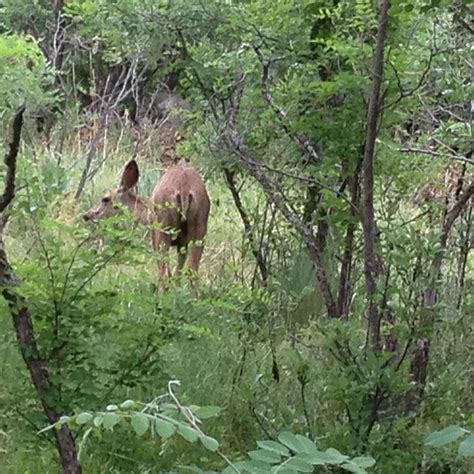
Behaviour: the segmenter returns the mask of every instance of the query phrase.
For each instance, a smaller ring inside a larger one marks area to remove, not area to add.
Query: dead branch
[[[110,71],[107,77],[102,96],[97,97],[93,104],[99,105],[100,122],[90,144],[86,160],[74,197],[77,201],[81,195],[84,189],[87,180],[95,175],[105,160],[103,160],[91,171],[92,164],[97,154],[98,149],[103,138],[111,117],[115,114],[124,100],[134,93],[134,92],[144,80],[148,68],[145,66],[137,73],[138,63],[140,55],[133,59],[130,65],[123,64],[118,78],[114,80]]]

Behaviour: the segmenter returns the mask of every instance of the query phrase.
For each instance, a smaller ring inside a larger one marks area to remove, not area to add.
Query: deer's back
[[[172,165],[166,170],[152,192],[152,200],[155,205],[158,219],[163,226],[178,229],[182,235],[179,240],[185,243],[191,240],[202,240],[207,230],[207,224],[210,207],[210,201],[203,181],[198,171],[190,165]]]

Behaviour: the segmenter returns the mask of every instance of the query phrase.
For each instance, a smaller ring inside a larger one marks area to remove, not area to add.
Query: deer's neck
[[[130,210],[133,212],[137,219],[140,223],[146,225],[151,222],[151,214],[149,204],[145,200],[135,194],[129,205]]]

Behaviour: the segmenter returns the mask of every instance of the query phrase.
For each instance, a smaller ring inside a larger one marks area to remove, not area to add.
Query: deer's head
[[[136,161],[132,159],[126,165],[123,172],[119,187],[105,194],[98,203],[91,207],[83,216],[84,221],[94,221],[110,217],[119,214],[121,206],[125,206],[133,210],[138,198],[132,190],[138,182],[139,176],[139,169]]]

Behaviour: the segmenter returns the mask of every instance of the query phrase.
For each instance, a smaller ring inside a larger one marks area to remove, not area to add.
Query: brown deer
[[[131,160],[125,166],[119,187],[103,196],[100,202],[89,209],[83,216],[86,221],[103,219],[118,214],[120,210],[120,205],[127,207],[136,217],[139,222],[149,225],[158,224],[159,229],[154,225],[152,231],[152,243],[154,250],[160,252],[158,266],[160,285],[163,289],[166,280],[171,274],[166,257],[170,246],[177,246],[178,260],[177,272],[181,271],[185,264],[189,253],[187,267],[197,273],[203,250],[203,240],[206,234],[210,207],[210,201],[203,181],[197,170],[182,160],[178,163],[168,167],[155,187],[150,201],[140,197],[133,191],[139,179],[139,169],[136,160]]]

